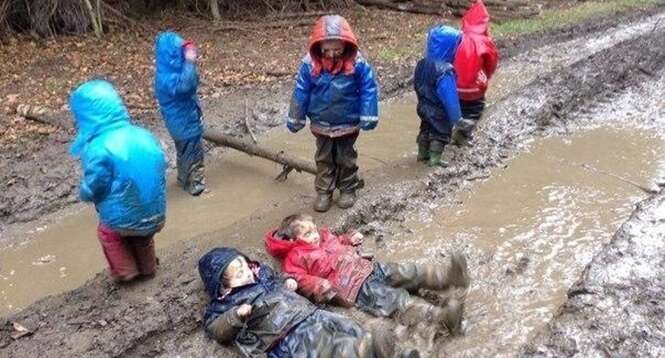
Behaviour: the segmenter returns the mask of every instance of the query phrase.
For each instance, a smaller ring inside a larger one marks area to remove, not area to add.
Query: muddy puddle
[[[626,181],[649,187],[665,168],[665,159],[660,155],[665,147],[665,140],[649,131],[634,129],[614,129],[600,128],[567,137],[550,137],[530,144],[530,150],[518,156],[502,169],[496,169],[488,179],[470,184],[447,205],[436,208],[424,208],[422,213],[388,229],[395,236],[376,244],[379,259],[400,261],[409,260],[424,261],[450,249],[460,249],[468,255],[473,281],[467,296],[465,336],[453,339],[430,353],[434,356],[511,356],[551,319],[552,315],[565,299],[567,290],[600,247],[607,242],[634,209],[634,203],[646,197],[645,192]]]
[[[95,274],[105,269],[105,261],[96,238],[96,219],[93,207],[85,207],[73,212],[52,218],[49,224],[28,229],[22,234],[5,232],[1,242],[16,242],[0,251],[0,317],[16,311],[42,297],[76,288]],[[293,172],[285,183],[277,183],[273,179],[281,170],[277,164],[236,152],[228,152],[207,167],[207,174],[210,191],[199,198],[192,198],[176,187],[172,177],[169,183],[167,226],[156,238],[157,249],[161,250],[177,242],[189,239],[204,233],[217,231],[257,212],[278,207],[281,203],[296,200],[308,203],[313,200],[313,176]],[[382,123],[371,135],[361,135],[358,142],[360,154],[359,165],[364,172],[415,154],[415,138],[417,131],[413,97],[406,98],[383,106]],[[314,157],[314,139],[307,129],[293,135],[281,130],[266,138],[262,138],[261,144],[268,147],[285,149],[289,155],[305,158]],[[410,175],[426,170],[410,161],[402,167],[391,171],[391,175]],[[226,240],[228,245],[239,245],[232,240]]]

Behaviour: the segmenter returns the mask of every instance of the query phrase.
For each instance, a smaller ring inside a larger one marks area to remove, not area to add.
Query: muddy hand
[[[248,304],[243,304],[239,306],[236,311],[238,315],[241,319],[245,319],[251,315],[252,311],[252,306]]]

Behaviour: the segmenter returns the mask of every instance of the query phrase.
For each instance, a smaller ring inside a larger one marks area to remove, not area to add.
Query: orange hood
[[[323,58],[320,47],[320,43],[325,40],[340,40],[344,41],[346,45],[341,64],[332,72],[337,72],[341,71],[347,74],[353,73],[355,60],[358,50],[358,42],[348,22],[342,17],[338,15],[328,15],[320,17],[316,22],[309,39],[309,53],[312,59],[313,67],[312,74],[318,76],[324,67],[331,67],[331,64],[324,63],[329,60]]]

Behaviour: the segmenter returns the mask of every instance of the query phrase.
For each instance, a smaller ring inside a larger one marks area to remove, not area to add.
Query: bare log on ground
[[[203,134],[203,138],[216,144],[235,149],[252,156],[256,156],[273,161],[284,166],[283,172],[289,172],[294,169],[299,172],[304,172],[316,175],[316,166],[311,162],[296,158],[286,156],[283,151],[277,152],[264,148],[252,143],[236,138],[224,135],[208,128]]]
[[[74,127],[71,122],[64,120],[60,117],[49,114],[45,108],[36,106],[22,104],[17,106],[16,110],[16,114],[30,120],[38,122],[44,124],[66,129],[70,129]]]
[[[203,134],[203,138],[218,145],[232,148],[245,153],[251,156],[255,156],[270,160],[283,166],[283,170],[275,179],[281,181],[285,180],[291,171],[304,172],[316,175],[316,168],[314,163],[300,159],[286,156],[283,151],[277,152],[240,139],[224,135],[208,128]],[[26,105],[19,105],[16,109],[16,113],[24,118],[44,124],[55,126],[65,129],[69,129],[73,128],[72,122],[63,119],[62,117],[49,114],[45,108]]]

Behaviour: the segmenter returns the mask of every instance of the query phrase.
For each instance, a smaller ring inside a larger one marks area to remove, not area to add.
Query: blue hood
[[[452,63],[454,59],[457,48],[461,40],[461,33],[457,30],[451,27],[443,25],[439,25],[431,29],[428,34],[426,48],[426,58],[434,62],[442,61]]]
[[[221,247],[212,249],[200,259],[198,265],[199,273],[208,293],[213,300],[219,296],[221,285],[220,279],[224,271],[229,264],[233,260],[238,256],[246,257],[237,250],[232,248]]]
[[[185,60],[182,47],[184,43],[184,39],[174,32],[167,31],[159,34],[155,41],[155,47],[157,71],[177,72],[182,68]]]
[[[70,153],[75,156],[79,156],[84,146],[94,137],[107,130],[117,128],[125,125],[129,125],[129,114],[120,96],[109,82],[102,80],[93,80],[85,83],[76,88],[70,97],[70,109],[73,115],[77,134],[75,139],[70,149]]]

